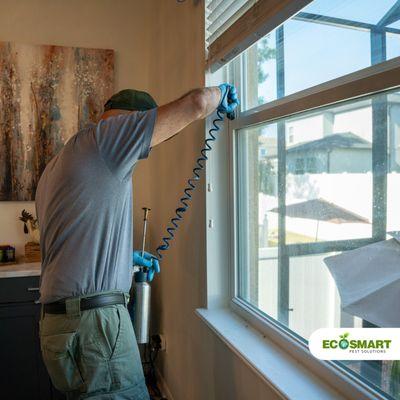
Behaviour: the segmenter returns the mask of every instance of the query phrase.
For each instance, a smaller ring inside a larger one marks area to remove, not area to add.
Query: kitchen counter
[[[36,262],[34,263],[20,263],[12,265],[8,265],[2,266],[0,264],[0,278],[26,277],[29,276],[40,276],[41,262]]]

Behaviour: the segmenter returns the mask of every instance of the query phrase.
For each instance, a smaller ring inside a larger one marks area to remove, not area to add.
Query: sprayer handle
[[[229,112],[231,113],[227,113],[226,115],[229,120],[234,120],[235,118],[235,112]]]
[[[145,207],[142,208],[142,209],[144,212],[144,221],[147,221],[148,217],[149,210],[150,212],[151,210],[152,209]]]

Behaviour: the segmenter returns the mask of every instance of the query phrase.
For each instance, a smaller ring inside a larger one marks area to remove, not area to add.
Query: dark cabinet
[[[41,357],[39,335],[40,305],[35,303],[39,296],[38,288],[39,284],[39,277],[23,277],[19,278],[0,278],[0,378],[1,398],[17,400],[46,400],[63,398],[55,394]]]

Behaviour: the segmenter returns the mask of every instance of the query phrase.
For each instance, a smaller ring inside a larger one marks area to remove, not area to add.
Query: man
[[[91,124],[71,138],[59,153],[48,164],[40,180],[36,195],[36,205],[41,234],[42,268],[40,300],[43,305],[40,332],[43,358],[54,386],[66,394],[68,399],[150,399],[144,381],[139,353],[130,319],[126,307],[131,282],[132,250],[132,171],[136,162],[147,157],[151,148],[170,138],[189,124],[210,114],[217,108],[223,112],[232,112],[238,104],[236,90],[232,85],[223,84],[218,87],[196,89],[177,100],[158,108],[154,100],[146,93],[133,90],[124,90],[111,97],[98,124]],[[148,254],[143,260],[136,252],[134,261],[159,273],[158,261]]]

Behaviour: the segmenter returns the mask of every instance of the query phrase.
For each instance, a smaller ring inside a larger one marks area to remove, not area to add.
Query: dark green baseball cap
[[[118,109],[136,111],[144,111],[156,108],[157,104],[150,94],[146,93],[147,92],[131,89],[124,89],[115,94],[105,103],[104,107],[104,111],[114,109]]]

